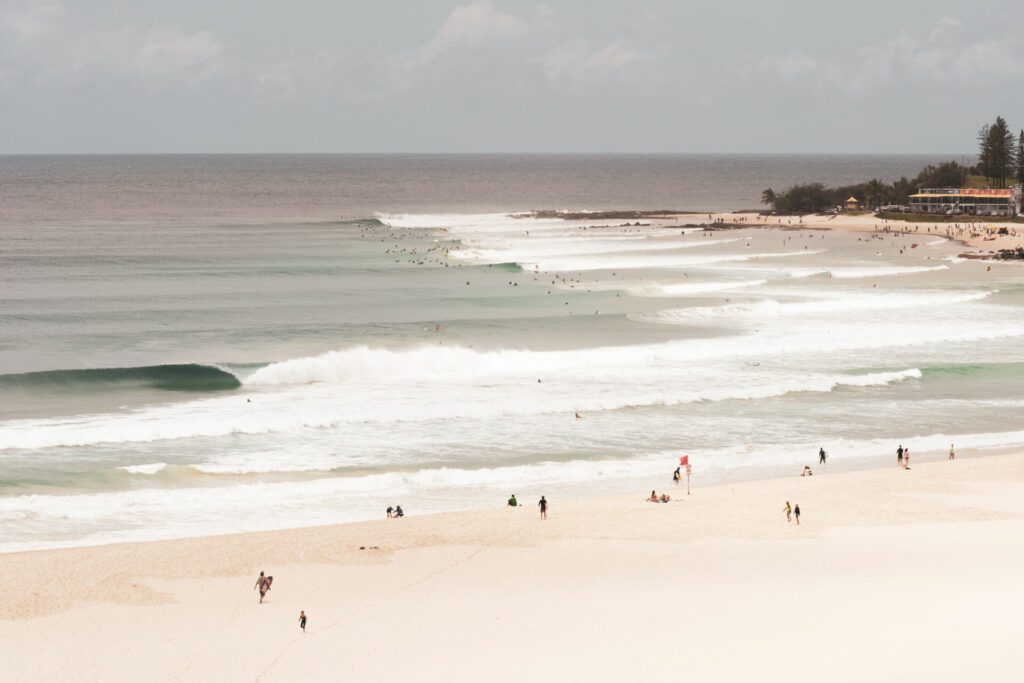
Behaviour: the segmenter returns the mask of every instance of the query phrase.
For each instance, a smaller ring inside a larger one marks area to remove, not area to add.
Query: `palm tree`
[[[769,188],[763,191],[761,199],[761,203],[770,206],[774,213],[777,196],[773,189]]]

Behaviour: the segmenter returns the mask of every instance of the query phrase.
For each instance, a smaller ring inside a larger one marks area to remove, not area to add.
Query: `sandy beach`
[[[946,237],[965,246],[964,251],[973,254],[983,255],[1005,249],[1016,249],[1024,247],[1024,226],[1018,223],[986,221],[982,218],[971,221],[965,216],[962,221],[945,222],[911,221],[882,219],[869,212],[833,215],[817,214],[802,216],[763,216],[753,213],[711,213],[712,220],[742,226],[791,229],[795,228],[839,230],[854,232],[878,233],[886,230],[930,237]],[[695,215],[681,215],[674,218],[673,222],[685,221],[694,222]],[[997,234],[1002,227],[1009,233],[1004,235]],[[696,214],[698,218],[709,214]]]
[[[337,680],[631,680],[649,676],[709,680],[964,680],[1016,680],[1023,658],[1016,646],[1017,616],[1024,604],[1017,582],[1024,568],[1024,454],[966,457],[953,461],[914,462],[909,472],[879,461],[877,469],[831,474],[825,465],[811,478],[792,477],[711,487],[664,487],[674,498],[668,505],[644,503],[643,497],[563,500],[551,495],[550,519],[539,521],[533,492],[519,491],[522,507],[485,510],[274,532],[2,555],[0,563],[6,586],[0,611],[4,680],[175,680],[246,681]],[[276,577],[266,603],[260,606],[253,584],[260,569]],[[783,509],[787,500],[802,507],[801,524],[787,523]],[[306,634],[297,627],[300,609],[310,617]]]

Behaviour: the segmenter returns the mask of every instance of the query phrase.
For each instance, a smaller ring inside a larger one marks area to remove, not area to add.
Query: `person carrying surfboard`
[[[265,576],[264,572],[261,571],[254,587],[255,591],[258,587],[260,596],[259,601],[262,605],[266,594],[270,589],[273,579],[272,577]]]

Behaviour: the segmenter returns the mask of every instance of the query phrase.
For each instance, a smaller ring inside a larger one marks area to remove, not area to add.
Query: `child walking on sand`
[[[307,618],[303,610],[300,610],[299,620],[299,624],[302,631],[305,632],[306,628]]]

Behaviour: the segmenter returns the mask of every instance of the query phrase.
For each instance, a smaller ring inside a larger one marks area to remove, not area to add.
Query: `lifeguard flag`
[[[688,455],[684,455],[680,457],[680,464],[681,466],[685,466],[689,464],[688,461]]]

